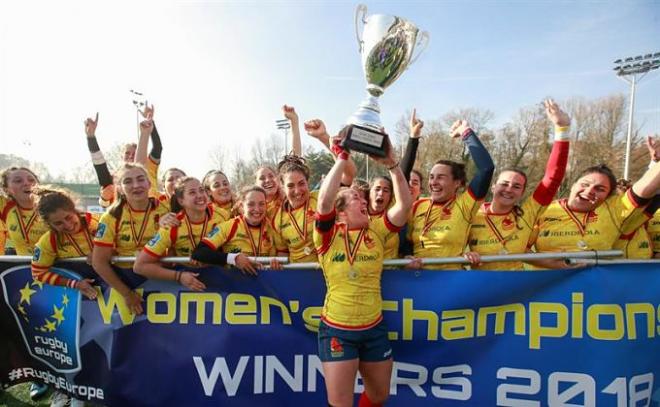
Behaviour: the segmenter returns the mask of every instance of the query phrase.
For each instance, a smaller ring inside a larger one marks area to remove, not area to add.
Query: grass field
[[[14,407],[25,406],[50,406],[50,391],[42,398],[36,401],[30,400],[29,391],[30,383],[23,383],[14,386],[0,393],[0,406]]]

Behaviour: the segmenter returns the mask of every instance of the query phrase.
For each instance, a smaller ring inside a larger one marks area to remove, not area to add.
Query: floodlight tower
[[[615,65],[614,70],[619,77],[631,85],[630,96],[629,118],[627,131],[624,170],[624,179],[629,180],[629,170],[632,130],[635,95],[636,85],[647,73],[660,67],[660,51],[656,53],[618,59],[614,63]]]

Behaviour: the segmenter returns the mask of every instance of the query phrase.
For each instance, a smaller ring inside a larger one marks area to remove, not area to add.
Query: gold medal
[[[506,255],[508,254],[508,250],[505,249],[507,248],[503,248],[499,251],[499,255]]]
[[[581,240],[577,242],[578,249],[579,248],[583,250],[586,250],[588,248],[588,244],[583,240]]]
[[[348,272],[348,277],[350,280],[354,280],[357,279],[359,274],[358,273],[356,269],[351,268]]]
[[[308,247],[310,246],[305,246],[303,250],[303,251],[305,255],[310,255],[312,252],[312,248]]]

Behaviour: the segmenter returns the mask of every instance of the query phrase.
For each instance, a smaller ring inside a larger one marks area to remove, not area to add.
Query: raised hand
[[[368,156],[373,160],[388,168],[392,167],[397,164],[396,153],[390,142],[389,137],[386,136],[384,146],[386,157],[381,157],[370,155]]]
[[[294,107],[286,105],[283,105],[282,110],[285,118],[289,120],[293,123],[297,123],[299,119]]]
[[[153,129],[153,122],[149,117],[141,122],[140,123],[140,131],[142,135],[147,135],[148,137],[151,133]]]
[[[144,111],[140,110],[140,114],[146,119],[149,120],[153,120],[153,118],[155,111],[154,105],[149,106],[148,102],[145,101],[145,103]]]
[[[90,138],[95,137],[95,133],[98,123],[98,119],[99,115],[97,111],[94,121],[92,118],[87,118],[84,123],[86,136]]]
[[[413,110],[410,122],[410,137],[413,138],[419,138],[421,135],[421,131],[424,125],[424,122],[416,117],[416,109],[413,109]]]
[[[649,152],[650,158],[651,160],[655,162],[660,161],[660,141],[656,140],[654,136],[648,135],[646,141],[646,145]]]
[[[544,103],[546,114],[549,120],[552,121],[555,126],[562,127],[566,127],[570,125],[571,120],[567,113],[564,112],[556,102],[552,99],[546,99]]]
[[[458,138],[462,136],[470,127],[469,123],[465,120],[456,120],[452,125],[450,129],[450,136],[453,138]]]
[[[315,119],[304,122],[304,128],[308,135],[315,138],[319,139],[324,136],[328,134],[325,125],[323,121],[319,119]]]

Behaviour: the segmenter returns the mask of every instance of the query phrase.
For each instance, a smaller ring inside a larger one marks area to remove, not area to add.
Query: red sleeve
[[[547,163],[544,176],[534,192],[533,197],[539,204],[546,206],[550,204],[558,190],[564,177],[568,159],[570,141],[555,141]]]

